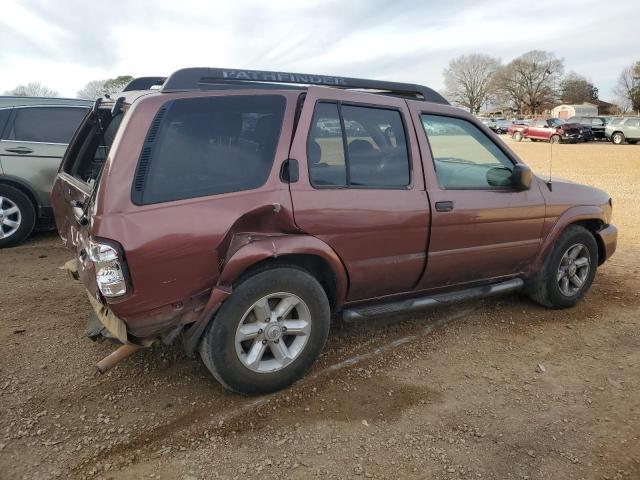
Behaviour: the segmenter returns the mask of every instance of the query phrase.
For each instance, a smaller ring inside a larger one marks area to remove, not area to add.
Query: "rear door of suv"
[[[309,87],[290,154],[299,164],[299,181],[290,184],[296,225],[307,233],[323,240],[335,250],[347,268],[350,284],[347,300],[353,301],[412,290],[421,276],[425,266],[430,216],[419,151],[405,100],[385,96]]]

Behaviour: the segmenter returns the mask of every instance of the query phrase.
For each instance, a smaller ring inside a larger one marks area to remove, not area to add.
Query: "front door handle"
[[[33,153],[33,150],[29,148],[25,147],[17,147],[13,148],[8,148],[4,151],[20,154],[26,154]]]
[[[435,205],[436,211],[441,212],[448,212],[453,210],[454,206],[454,202],[452,201],[439,201],[435,203]]]

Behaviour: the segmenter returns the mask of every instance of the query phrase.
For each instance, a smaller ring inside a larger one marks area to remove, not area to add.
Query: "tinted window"
[[[0,109],[0,136],[2,135],[5,125],[12,110],[11,108],[7,108],[5,109]]]
[[[56,143],[68,144],[88,109],[79,107],[30,107],[26,108],[16,108],[13,123],[3,137],[9,140],[29,142]]]
[[[271,170],[284,114],[285,100],[283,96],[268,95],[264,96],[232,96],[182,99],[169,102],[161,111],[162,120],[156,136],[152,125],[139,163],[134,188],[134,201],[147,204],[252,189],[264,184]],[[145,165],[147,152],[152,157],[146,170]]]
[[[410,168],[406,137],[401,116],[398,111],[386,109],[343,105],[339,109],[336,104],[326,103],[318,103],[315,111],[307,147],[311,183],[316,186],[406,187],[410,182]],[[338,112],[342,112],[342,124]]]
[[[495,143],[474,125],[465,120],[450,117],[422,114],[421,119],[430,144],[437,176],[441,187],[448,189],[484,189],[511,185],[511,171],[514,165],[505,154],[499,149]]]
[[[377,108],[361,107],[342,105],[342,112],[346,134],[350,184],[357,186],[372,186],[395,187],[407,186],[410,182],[409,163],[407,144],[402,119],[398,111]]]
[[[620,125],[623,121],[625,119],[621,118],[615,118],[611,120],[610,125],[615,126]]]
[[[343,138],[337,104],[327,103],[318,103],[315,109],[312,125],[307,145],[307,154],[311,183],[318,186],[346,186],[347,182]]]

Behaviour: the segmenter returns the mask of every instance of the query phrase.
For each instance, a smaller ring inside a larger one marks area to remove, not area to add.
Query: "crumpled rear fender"
[[[226,255],[221,266],[221,274],[200,317],[185,334],[185,348],[189,354],[194,351],[206,327],[223,301],[232,294],[233,286],[249,268],[264,260],[282,258],[288,255],[311,255],[319,258],[327,264],[333,273],[333,278],[335,282],[335,291],[334,308],[339,310],[345,302],[348,286],[348,277],[346,269],[336,252],[324,242],[315,237],[303,234],[296,234],[272,235],[261,233],[239,233],[234,235]]]

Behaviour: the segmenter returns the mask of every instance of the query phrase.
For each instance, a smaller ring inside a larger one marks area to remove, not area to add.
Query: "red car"
[[[575,123],[567,123],[560,119],[553,118],[551,119],[533,119],[529,125],[512,125],[508,130],[508,134],[516,141],[520,142],[524,138],[528,138],[534,141],[547,141],[554,143],[568,142],[573,143],[583,140],[582,129],[582,125]]]
[[[189,67],[164,78],[137,78],[115,99],[98,100],[70,142],[55,182],[52,198],[59,234],[74,256],[66,270],[83,284],[94,311],[85,330],[90,339],[117,339],[124,345],[96,365],[102,373],[134,351],[158,341],[170,344],[180,336],[189,355],[198,352],[208,369],[226,388],[243,393],[265,393],[285,387],[305,375],[325,346],[333,313],[350,320],[404,312],[522,289],[538,302],[554,309],[574,306],[588,290],[599,266],[614,253],[618,231],[611,223],[612,199],[596,188],[555,180],[552,187],[536,175],[500,139],[470,114],[451,106],[436,92],[423,86],[321,75]]]

